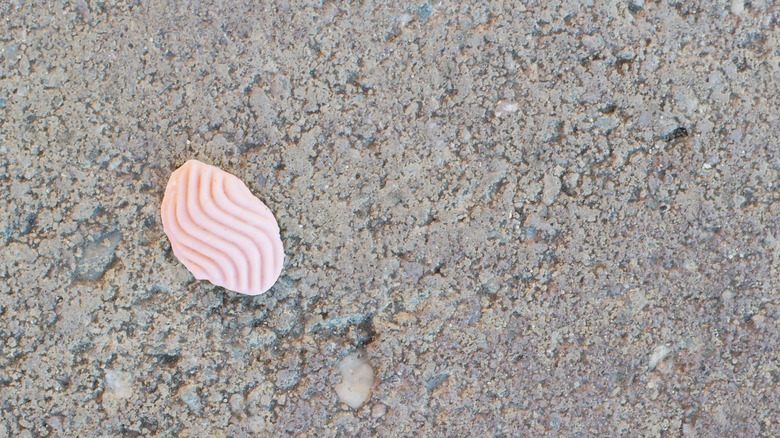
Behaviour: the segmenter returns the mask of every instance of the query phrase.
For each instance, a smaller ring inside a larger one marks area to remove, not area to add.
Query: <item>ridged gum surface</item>
[[[198,280],[206,280],[230,290],[249,295],[258,295],[268,290],[277,280],[282,270],[284,254],[278,223],[269,208],[251,193],[247,186],[236,176],[196,160],[190,160],[172,173],[167,185],[161,208],[163,226],[176,256]]]

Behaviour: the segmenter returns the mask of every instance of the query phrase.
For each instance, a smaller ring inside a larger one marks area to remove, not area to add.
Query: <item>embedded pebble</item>
[[[340,400],[348,405],[353,409],[357,409],[364,404],[370,395],[374,379],[373,370],[362,353],[357,352],[349,355],[343,358],[339,365],[339,371],[341,374],[341,383],[335,385],[335,390]]]
[[[513,114],[519,110],[519,106],[516,102],[504,100],[500,100],[496,106],[494,113],[497,117],[501,118],[506,117]]]
[[[180,398],[191,411],[196,414],[200,413],[202,406],[201,398],[199,396],[196,388],[192,386],[187,386],[180,390]]]
[[[671,351],[669,347],[665,345],[661,345],[655,349],[649,358],[648,365],[649,370],[652,370],[668,356]]]
[[[112,394],[118,398],[128,398],[132,397],[133,391],[131,383],[131,379],[127,373],[118,372],[113,370],[107,370],[105,376],[105,385],[111,390]]]
[[[120,231],[112,231],[99,236],[84,246],[82,256],[77,263],[75,273],[75,279],[94,281],[101,279],[109,267],[116,261],[115,251],[123,236]]]

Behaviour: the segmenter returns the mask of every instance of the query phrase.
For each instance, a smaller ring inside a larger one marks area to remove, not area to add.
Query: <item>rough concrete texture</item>
[[[780,430],[780,37],[777,1],[565,0],[482,3],[463,2],[291,1],[4,0],[0,12],[0,437],[73,436],[481,436],[779,436]],[[173,256],[160,224],[159,207],[169,173],[193,157],[240,176],[278,216],[288,257],[280,282],[261,297],[244,297],[194,279]],[[364,351],[376,374],[371,398],[357,411],[338,401],[339,361],[354,351]]]

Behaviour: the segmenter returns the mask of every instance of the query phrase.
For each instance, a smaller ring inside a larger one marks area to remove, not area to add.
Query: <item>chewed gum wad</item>
[[[280,275],[284,259],[284,251],[277,221],[268,207],[251,193],[247,186],[236,176],[196,160],[189,160],[172,174],[167,185],[161,208],[163,226],[175,255],[198,280],[205,280],[233,291],[250,295],[258,295],[272,287]]]

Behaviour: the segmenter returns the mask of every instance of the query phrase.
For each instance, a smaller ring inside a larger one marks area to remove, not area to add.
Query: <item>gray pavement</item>
[[[226,436],[541,437],[780,437],[780,4],[774,0],[477,2],[289,1],[4,0],[0,10],[0,437]],[[158,213],[168,175],[191,157],[241,177],[278,217],[287,256],[281,279],[267,294],[249,298],[197,280],[173,256]],[[370,398],[356,410],[339,400],[340,361],[354,352],[363,355],[375,373]]]

